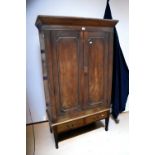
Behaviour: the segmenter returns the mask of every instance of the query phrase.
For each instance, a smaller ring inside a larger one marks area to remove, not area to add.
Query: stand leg
[[[108,131],[109,119],[109,115],[105,120],[105,131]]]
[[[50,131],[52,134],[52,128],[50,126]]]
[[[55,146],[58,150],[58,134],[54,131],[53,131],[55,142]]]

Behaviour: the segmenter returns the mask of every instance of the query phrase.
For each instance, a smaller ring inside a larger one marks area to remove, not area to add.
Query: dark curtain
[[[122,50],[120,46],[119,40],[116,28],[114,28],[114,47],[113,68],[113,76],[112,93],[112,100],[111,98],[112,106],[112,115],[114,119],[117,119],[118,115],[125,110],[127,98],[129,93],[129,71],[125,60],[123,54]],[[104,16],[104,19],[112,19],[111,8],[110,10],[109,0],[107,0],[107,3]]]

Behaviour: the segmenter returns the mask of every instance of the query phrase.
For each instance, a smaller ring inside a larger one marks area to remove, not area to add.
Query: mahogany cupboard
[[[87,18],[59,17],[51,16],[37,16],[36,25],[39,31],[40,44],[42,57],[43,75],[45,92],[47,111],[50,124],[50,128],[54,135],[56,147],[58,149],[58,137],[59,133],[75,129],[102,119],[105,119],[105,130],[108,131],[108,126],[110,110],[112,84],[113,48],[113,29],[118,21],[114,20],[91,19]]]

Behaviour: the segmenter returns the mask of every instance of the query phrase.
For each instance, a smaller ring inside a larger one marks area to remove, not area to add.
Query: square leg
[[[57,131],[53,128],[53,130],[52,130],[54,135],[55,145],[56,149],[58,149],[58,135]]]
[[[106,119],[105,117],[105,131],[108,131],[109,121],[109,115]]]

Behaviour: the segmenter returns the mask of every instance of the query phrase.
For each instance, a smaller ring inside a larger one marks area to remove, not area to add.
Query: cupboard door
[[[108,32],[85,32],[84,35],[85,42],[84,45],[84,63],[85,83],[85,107],[88,108],[96,107],[98,106],[107,107],[107,93],[108,73]]]
[[[50,76],[53,76],[54,80],[54,86],[56,103],[56,108],[57,116],[63,116],[67,115],[68,116],[77,112],[81,110],[81,106],[83,101],[82,91],[80,90],[83,90],[83,75],[82,71],[83,67],[83,52],[82,43],[81,39],[82,35],[80,31],[64,30],[59,30],[51,32],[51,47],[52,49],[49,54],[51,54],[51,60],[48,60],[53,62],[53,73],[49,68],[49,72]]]

